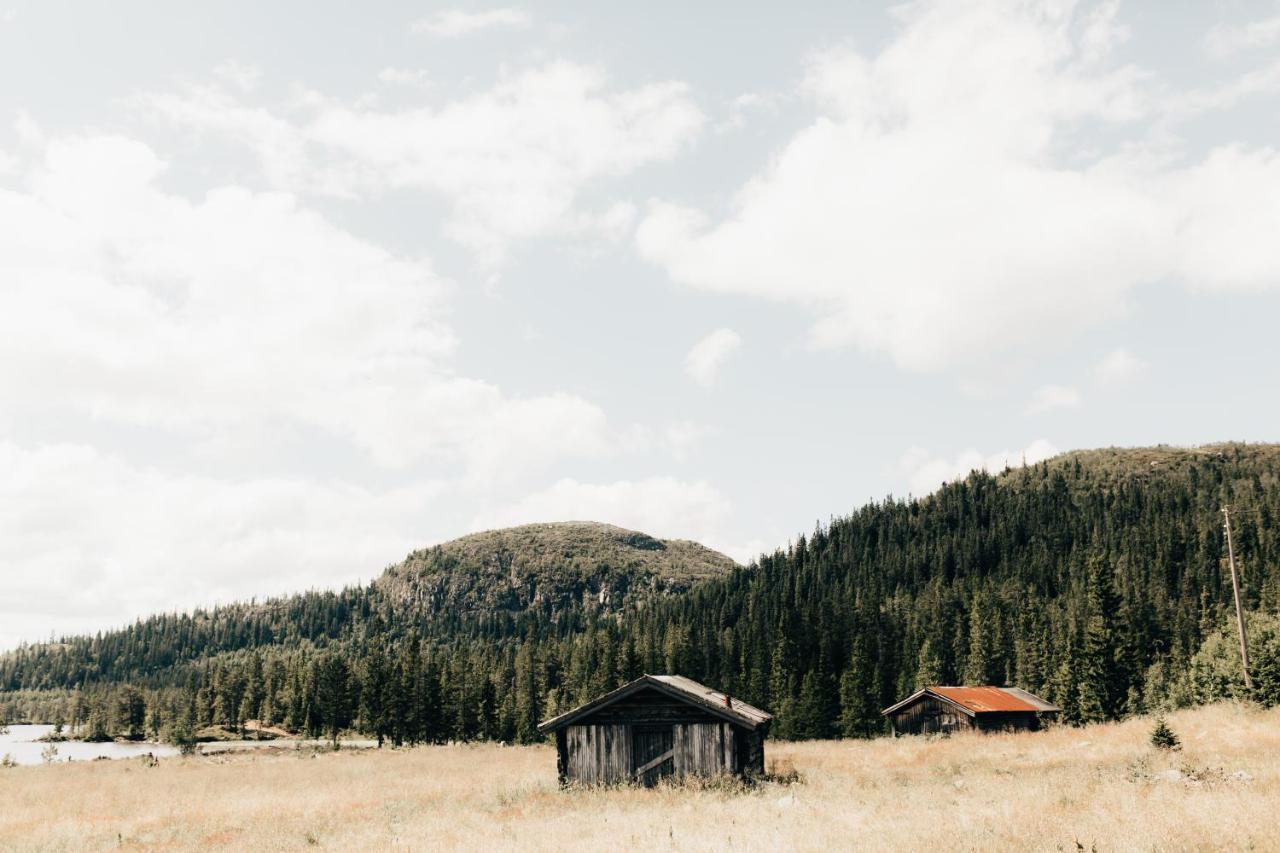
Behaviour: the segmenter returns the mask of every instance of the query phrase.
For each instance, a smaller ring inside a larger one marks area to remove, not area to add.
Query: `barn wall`
[[[565,728],[566,742],[566,779],[584,784],[619,784],[629,780],[632,772],[631,735],[630,726],[609,724],[601,725],[572,725]]]
[[[973,726],[972,718],[957,709],[952,705],[929,696],[923,696],[918,700],[890,716],[895,734],[923,734],[939,732],[965,730]]]
[[[767,726],[763,726],[754,731],[743,729],[738,729],[738,754],[739,766],[735,768],[736,772],[759,775],[763,775],[765,771],[765,741],[767,733]]]
[[[726,722],[679,724],[674,727],[675,775],[712,775],[734,772],[736,768],[734,727]]]

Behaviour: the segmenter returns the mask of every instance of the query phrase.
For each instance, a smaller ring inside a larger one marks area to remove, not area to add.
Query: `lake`
[[[68,760],[81,761],[102,758],[116,759],[136,757],[148,753],[161,757],[177,755],[179,750],[167,744],[145,743],[122,743],[114,742],[92,743],[67,741],[55,744],[58,750],[57,761],[64,762]],[[43,762],[41,752],[49,745],[37,739],[53,731],[53,725],[10,725],[6,734],[0,734],[0,758],[7,754],[20,765],[37,765]]]

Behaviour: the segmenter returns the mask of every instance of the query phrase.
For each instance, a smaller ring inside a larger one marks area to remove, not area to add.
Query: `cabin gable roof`
[[[898,712],[927,696],[948,704],[971,717],[986,713],[1059,713],[1060,708],[1020,688],[985,686],[932,686],[923,688],[905,699],[883,710],[880,715],[885,716]]]
[[[772,715],[749,704],[687,678],[675,675],[646,675],[606,694],[539,724],[538,731],[544,733],[555,731],[584,718],[614,703],[647,689],[652,689],[727,721],[752,730],[772,720]]]

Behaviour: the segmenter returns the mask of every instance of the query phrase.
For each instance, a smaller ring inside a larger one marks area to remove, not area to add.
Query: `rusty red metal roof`
[[[975,712],[1030,711],[1041,710],[1034,705],[997,687],[988,686],[963,687],[959,686],[934,686],[927,689],[932,692]]]
[[[1061,712],[1060,708],[1024,690],[1017,688],[986,686],[930,686],[920,690],[898,703],[882,711],[882,715],[891,714],[927,695],[932,695],[956,706],[971,715],[996,712],[1021,712],[1054,713]]]

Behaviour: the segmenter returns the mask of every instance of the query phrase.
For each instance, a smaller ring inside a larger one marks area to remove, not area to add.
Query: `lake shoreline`
[[[102,741],[81,740],[63,734],[59,740],[51,739],[53,724],[16,724],[8,727],[8,732],[0,736],[0,761],[7,757],[19,766],[103,760],[117,760],[143,757],[165,759],[181,756],[181,751],[176,745],[152,740],[131,740],[124,738]],[[212,739],[198,742],[190,755],[195,756],[212,756],[257,751],[279,752],[300,751],[326,752],[334,750],[333,742],[327,739],[275,737],[259,739]],[[376,739],[340,739],[336,751],[377,749]]]

